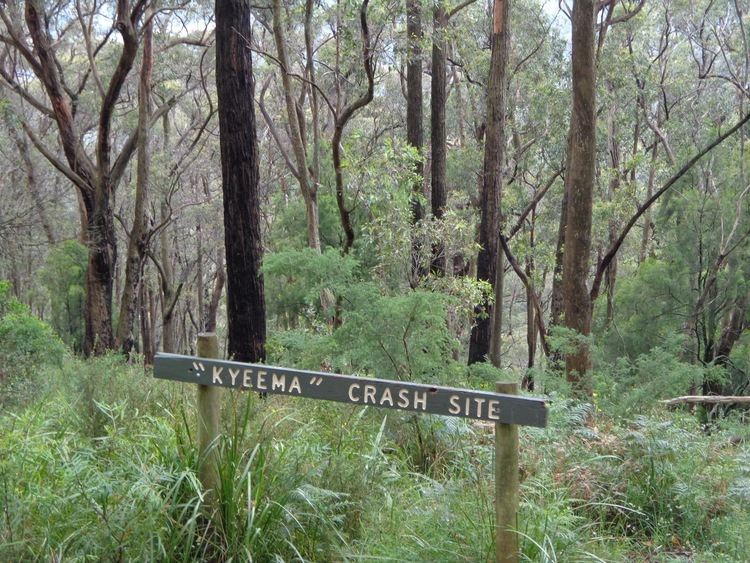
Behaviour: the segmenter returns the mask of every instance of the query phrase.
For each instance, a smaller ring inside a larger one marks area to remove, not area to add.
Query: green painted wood
[[[405,382],[300,370],[280,367],[161,353],[156,355],[154,363],[154,377],[197,384],[225,387],[339,402],[490,421],[494,422],[541,427],[546,427],[548,410],[545,399],[515,396],[507,394]]]

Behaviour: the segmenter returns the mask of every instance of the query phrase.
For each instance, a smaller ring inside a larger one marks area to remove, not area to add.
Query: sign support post
[[[214,503],[219,486],[217,441],[219,437],[220,387],[307,398],[415,412],[422,414],[426,413],[495,422],[495,527],[496,561],[500,563],[518,563],[520,557],[517,518],[519,502],[519,425],[546,427],[548,411],[546,401],[541,398],[518,396],[518,383],[497,383],[495,392],[310,371],[260,364],[237,362],[218,358],[218,342],[214,333],[198,336],[198,357],[162,353],[155,356],[154,377],[198,384],[198,433],[200,448],[199,477],[208,494],[208,504]]]
[[[197,392],[198,422],[199,462],[199,478],[207,495],[209,505],[213,504],[216,498],[219,484],[218,473],[218,442],[220,427],[220,387],[199,384]],[[197,353],[200,358],[219,359],[218,342],[217,336],[213,333],[203,333],[198,335],[197,342]]]
[[[519,545],[517,531],[517,517],[519,502],[519,445],[518,426],[514,424],[508,424],[497,422],[495,426],[495,535],[496,563],[519,563]],[[509,395],[517,394],[518,384],[496,382],[496,392]]]

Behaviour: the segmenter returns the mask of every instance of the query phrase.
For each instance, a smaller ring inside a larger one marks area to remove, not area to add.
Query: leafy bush
[[[455,343],[447,331],[442,295],[421,291],[413,291],[401,296],[383,296],[374,285],[358,284],[344,293],[344,300],[347,305],[343,325],[333,335],[338,346],[337,367],[375,374],[382,378],[427,382],[451,381],[451,352]]]
[[[330,295],[326,303],[330,308],[335,302],[335,298],[352,284],[358,263],[351,256],[344,256],[336,250],[331,249],[319,254],[311,249],[307,248],[302,250],[287,250],[267,255],[264,260],[264,267],[268,313],[277,317],[277,321],[281,326],[294,327],[300,317],[307,317],[310,325],[322,321],[321,316],[331,315],[332,311],[324,311],[321,307],[321,295],[328,291]]]
[[[611,415],[631,416],[635,413],[641,413],[658,405],[658,401],[683,395],[691,388],[698,386],[706,379],[720,376],[723,370],[719,368],[706,368],[681,361],[677,355],[682,342],[681,336],[664,341],[664,347],[657,346],[631,360],[624,356],[610,366],[595,371],[595,393],[598,405]]]
[[[20,402],[28,397],[41,382],[37,372],[43,366],[60,366],[65,352],[65,347],[50,326],[30,314],[25,306],[9,295],[9,283],[0,281],[0,384],[2,391],[0,395],[0,403]]]

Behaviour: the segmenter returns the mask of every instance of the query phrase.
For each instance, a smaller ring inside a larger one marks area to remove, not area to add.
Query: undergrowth
[[[280,397],[261,399],[250,393],[225,393],[223,438],[218,442],[220,486],[213,504],[198,481],[192,387],[159,380],[114,356],[87,361],[65,359],[61,367],[41,366],[34,375],[34,393],[20,402],[8,402],[0,422],[0,560],[321,561],[489,561],[493,559],[493,439],[490,425],[440,417],[415,417],[399,413]],[[736,415],[717,422],[707,432],[692,414],[663,412],[614,419],[588,405],[553,396],[549,429],[521,429],[521,502],[518,531],[524,561],[744,561],[750,551],[750,455],[747,425]]]

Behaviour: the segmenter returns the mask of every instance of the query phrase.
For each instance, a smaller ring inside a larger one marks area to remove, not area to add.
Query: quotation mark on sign
[[[201,373],[199,372],[203,372],[206,370],[205,369],[202,363],[198,362],[193,362],[193,368],[196,372],[196,377],[200,377]]]
[[[313,385],[318,386],[322,383],[323,379],[322,377],[313,377],[310,379],[310,383]]]

